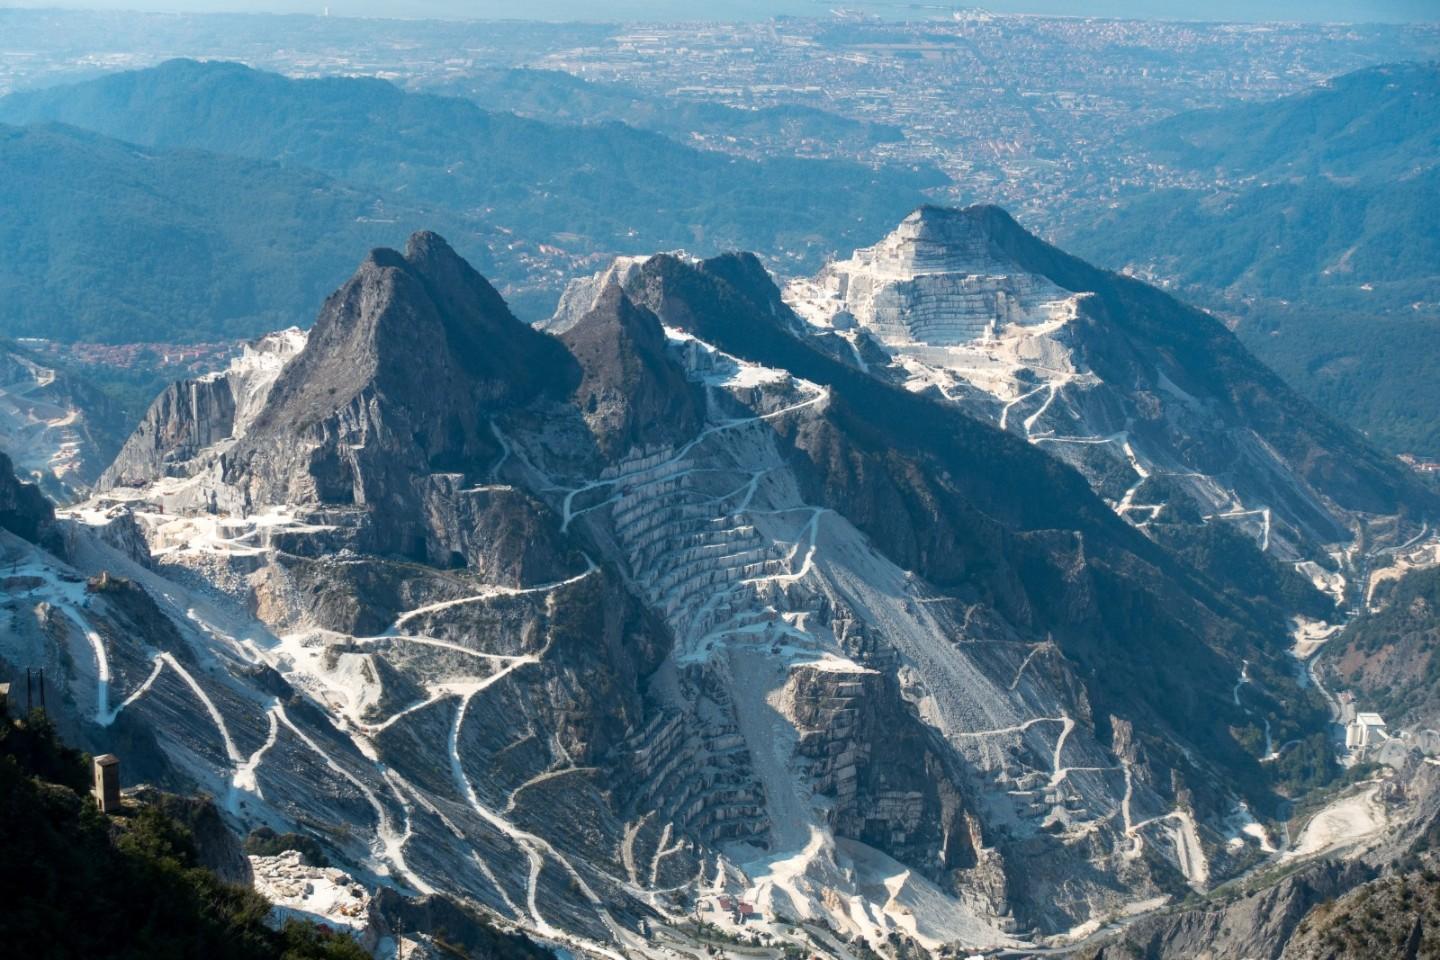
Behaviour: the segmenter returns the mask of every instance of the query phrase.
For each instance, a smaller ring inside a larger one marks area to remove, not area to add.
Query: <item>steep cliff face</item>
[[[171,466],[184,463],[218,442],[232,437],[235,427],[236,401],[229,379],[221,375],[193,380],[184,380],[171,384],[152,404],[141,423],[125,444],[118,458],[102,477],[100,486],[139,486],[166,475]]]
[[[421,232],[412,237],[403,256],[390,250],[375,250],[350,281],[327,301],[302,352],[281,374],[250,435],[252,448],[268,440],[335,426],[343,412],[376,402],[410,418],[408,436],[397,427],[380,433],[389,453],[460,462],[493,454],[493,437],[485,443],[471,407],[486,409],[529,400],[547,389],[565,388],[575,368],[555,342],[516,321],[497,292],[438,236]]]
[[[0,528],[32,543],[47,545],[55,545],[54,506],[34,484],[22,482],[16,476],[13,463],[5,452],[0,452]]]
[[[195,459],[231,447],[236,438],[245,435],[281,369],[305,346],[306,334],[294,328],[262,337],[248,345],[226,371],[170,384],[156,399],[96,484],[100,491],[118,487],[140,487],[167,477],[188,477],[198,469]]]
[[[560,396],[574,382],[574,363],[558,344],[516,321],[492,287],[433,234],[416,234],[403,257],[390,251],[376,251],[323,309],[302,352],[281,372],[251,427],[226,460],[225,481],[251,502],[363,508],[366,520],[365,550],[443,564],[455,555],[472,562],[462,549],[432,557],[432,549],[452,540],[460,520],[452,513],[424,509],[426,488],[443,475],[463,490],[476,486],[503,454],[489,416],[506,405],[523,404],[550,390]]]
[[[981,860],[979,821],[965,808],[963,777],[942,742],[930,742],[932,734],[906,706],[896,679],[873,669],[832,669],[830,664],[796,666],[785,689],[799,735],[795,754],[808,761],[817,792],[835,801],[828,821],[837,834],[864,842],[941,880],[953,893],[961,894],[971,880],[967,872]]]
[[[416,234],[405,254],[382,250],[374,252],[345,286],[329,299],[309,335],[295,331],[263,338],[225,373],[173,386],[160,397],[102,481],[102,488],[141,487],[169,476],[172,499],[214,511],[247,513],[258,503],[338,512],[352,519],[338,536],[360,549],[448,566],[505,566],[514,552],[547,557],[543,535],[495,555],[475,537],[512,491],[492,490],[481,483],[504,453],[489,416],[499,408],[528,402],[548,391],[562,396],[578,376],[574,362],[556,342],[516,321],[492,287],[434,234]]]
[[[489,286],[435,236],[418,234],[404,253],[376,250],[325,307],[311,334],[268,354],[259,345],[214,381],[211,410],[162,398],[105,491],[73,512],[74,566],[12,543],[23,612],[0,654],[55,665],[85,744],[119,743],[171,779],[205,787],[236,824],[306,832],[362,882],[465,899],[517,926],[596,956],[702,948],[685,924],[696,915],[736,936],[755,928],[840,958],[834,937],[1012,949],[1218,882],[1264,857],[1264,826],[1236,833],[1236,816],[1276,808],[1267,769],[1236,737],[1250,715],[1232,691],[1243,677],[1275,712],[1278,737],[1315,719],[1286,655],[1279,618],[1185,567],[1123,520],[1062,461],[934,396],[903,389],[804,327],[755,257],[638,260],[581,296],[558,337],[520,325]]]

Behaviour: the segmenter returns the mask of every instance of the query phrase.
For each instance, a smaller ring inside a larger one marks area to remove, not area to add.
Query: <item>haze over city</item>
[[[1000,0],[985,4],[956,4],[879,0],[832,3],[827,0],[719,0],[701,5],[685,0],[611,0],[602,4],[585,0],[539,0],[530,4],[507,0],[341,0],[326,4],[300,0],[86,0],[82,2],[56,2],[52,0],[5,0],[0,6],[161,11],[318,14],[327,9],[332,16],[468,19],[524,19],[597,21],[624,20],[709,20],[760,19],[776,16],[823,16],[838,10],[861,12],[894,19],[944,17],[957,10],[981,8],[1003,13],[1134,18],[1164,18],[1181,20],[1406,22],[1440,19],[1440,8],[1431,0],[1215,0],[1200,7],[1183,0]]]

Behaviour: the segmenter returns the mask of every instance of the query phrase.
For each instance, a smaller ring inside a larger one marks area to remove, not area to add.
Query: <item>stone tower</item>
[[[103,754],[93,759],[94,782],[93,792],[102,813],[117,813],[121,808],[119,758],[112,754]]]

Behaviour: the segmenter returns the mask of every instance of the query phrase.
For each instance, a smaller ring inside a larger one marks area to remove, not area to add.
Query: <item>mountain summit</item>
[[[483,480],[505,451],[491,420],[496,411],[546,397],[565,397],[579,380],[579,367],[560,343],[516,319],[494,288],[435,234],[424,232],[413,235],[404,251],[374,250],[345,285],[327,300],[309,334],[294,331],[261,340],[227,372],[173,385],[154,407],[101,483],[103,487],[143,487],[177,473],[193,480],[178,497],[246,514],[261,503],[339,512],[367,551],[422,560],[449,557],[467,522],[456,514],[427,507],[436,475],[462,489]],[[458,551],[479,563],[478,545]]]
[[[786,287],[786,300],[819,332],[849,340],[857,362],[884,379],[948,400],[1076,466],[1123,517],[1145,528],[1163,517],[1224,520],[1246,530],[1261,548],[1293,561],[1316,557],[1330,544],[1349,540],[1356,517],[1421,519],[1436,509],[1435,498],[1394,464],[1301,399],[1248,353],[1216,319],[1137,281],[1097,269],[1033,237],[998,207],[980,206],[963,209],[921,207],[878,243]]]
[[[423,231],[412,236],[403,255],[385,248],[374,250],[350,281],[328,300],[311,331],[306,347],[276,382],[264,414],[256,419],[252,437],[302,427],[329,417],[364,394],[400,399],[407,411],[435,421],[474,415],[487,406],[527,400],[566,375],[565,355],[553,342],[516,319],[494,288],[437,235]],[[447,430],[441,429],[424,452],[442,455]]]

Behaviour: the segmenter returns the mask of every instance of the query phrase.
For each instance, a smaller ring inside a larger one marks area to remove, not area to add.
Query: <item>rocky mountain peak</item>
[[[349,281],[328,298],[309,334],[289,330],[253,345],[227,372],[178,384],[159,398],[102,482],[102,488],[143,488],[164,477],[185,478],[180,496],[186,506],[246,515],[272,507],[344,511],[347,536],[374,553],[455,564],[479,562],[485,550],[455,541],[456,530],[475,528],[478,521],[456,519],[470,505],[426,506],[434,490],[465,489],[486,478],[505,452],[494,417],[542,397],[568,398],[580,381],[580,368],[561,342],[517,320],[494,289],[437,234],[417,233],[402,252],[379,248],[366,257]]]
[[[636,305],[614,280],[599,293],[591,309],[560,337],[584,371],[573,396],[603,452],[620,453],[637,442],[670,442],[689,435],[699,424],[696,397],[684,371],[667,351],[665,335],[659,319],[648,309]]]
[[[731,291],[743,298],[759,315],[768,317],[787,333],[800,334],[807,332],[805,326],[785,304],[780,288],[759,258],[751,252],[733,252],[720,255],[697,264],[700,272],[723,281]]]
[[[663,340],[663,330],[654,314],[634,304],[618,281],[611,280],[597,295],[592,305],[566,333],[570,340],[590,332],[604,331],[623,337],[636,339],[642,344],[660,344]]]
[[[459,363],[474,375],[487,378],[511,376],[519,372],[513,368],[516,363],[536,359],[548,349],[553,360],[553,346],[546,338],[535,336],[529,326],[517,320],[495,288],[450,247],[444,239],[431,231],[421,231],[412,235],[407,243],[404,257],[405,265],[424,285],[426,293],[436,307],[449,345]]]
[[[1001,267],[1012,272],[1016,265],[997,240],[1010,239],[1015,231],[1024,232],[1004,211],[992,206],[974,206],[966,208],[948,208],[926,205],[911,212],[894,230],[875,246],[857,251],[854,258],[884,272],[912,277],[923,274],[959,272],[976,273],[992,272]]]
[[[305,349],[280,377],[255,432],[265,434],[311,425],[341,408],[368,389],[407,404],[451,406],[460,397],[489,406],[497,402],[529,399],[545,388],[548,377],[568,368],[560,346],[514,317],[497,291],[438,235],[423,231],[411,237],[404,254],[388,249],[373,250],[348,283],[326,301]]]
[[[226,482],[243,485],[254,502],[306,502],[371,505],[414,500],[406,491],[434,472],[474,476],[486,470],[501,453],[490,419],[500,409],[532,401],[543,394],[566,397],[580,378],[576,364],[560,342],[516,319],[494,288],[436,234],[423,232],[412,236],[403,254],[386,248],[372,252],[346,284],[326,301],[303,350],[280,374],[253,426],[226,464]]]
[[[1007,251],[1020,227],[1003,212],[989,206],[954,209],[924,206],[911,213],[892,232],[872,247],[857,249],[849,259],[833,263],[812,280],[796,280],[786,293],[797,312],[816,326],[847,330],[860,326],[887,345],[950,346],[994,339],[1006,325],[1037,326],[1072,312],[1072,293],[1043,275],[1023,268]]]
[[[558,336],[570,329],[594,307],[600,296],[611,284],[619,284],[623,287],[632,282],[647,258],[626,256],[616,258],[608,268],[591,276],[574,278],[568,282],[560,298],[554,315],[540,324],[542,328]]]

